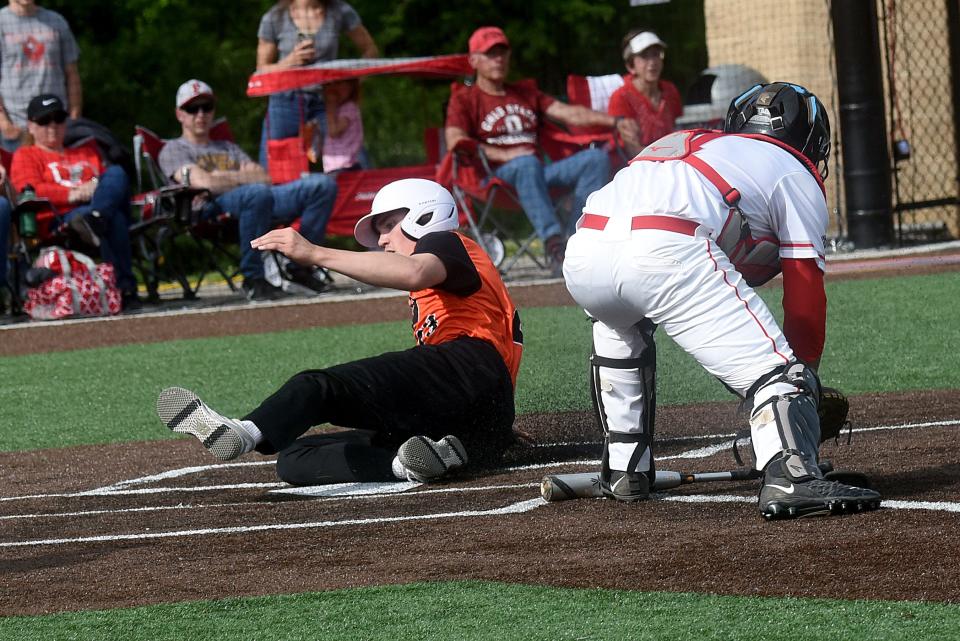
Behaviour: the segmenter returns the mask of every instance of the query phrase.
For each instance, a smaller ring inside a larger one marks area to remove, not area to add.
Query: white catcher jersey
[[[815,259],[820,270],[825,271],[824,248],[828,217],[825,197],[817,180],[793,154],[771,142],[735,135],[723,135],[705,143],[695,154],[740,193],[738,208],[749,228],[751,256],[747,257],[719,238],[726,224],[730,229],[731,217],[738,214],[725,201],[718,188],[702,172],[680,159],[659,161],[635,160],[619,172],[611,182],[588,197],[583,212],[613,219],[643,215],[665,215],[691,219],[702,225],[705,232],[723,248],[752,285],[760,284],[780,272],[780,258]],[[690,132],[677,132],[651,144],[638,157],[677,145]],[[744,259],[760,268],[757,276],[751,278],[750,266],[741,264]]]

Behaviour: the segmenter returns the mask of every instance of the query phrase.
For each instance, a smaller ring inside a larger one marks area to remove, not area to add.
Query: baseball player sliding
[[[455,231],[459,225],[457,209],[450,192],[432,181],[406,178],[383,187],[374,198],[371,212],[356,223],[355,237],[364,247],[380,247],[383,252],[351,252],[313,245],[290,228],[272,231],[252,241],[254,249],[280,251],[299,264],[322,266],[373,285],[408,290],[416,347],[323,369],[300,372],[242,419],[228,418],[212,410],[192,392],[176,387],[163,390],[157,401],[157,413],[170,430],[195,435],[215,457],[226,461],[254,450],[262,454],[279,453],[276,469],[281,480],[300,485],[407,478],[424,482],[437,480],[467,464],[469,450],[474,463],[495,463],[513,440],[514,388],[522,352],[522,333],[518,314],[495,267],[477,244]],[[300,437],[311,427],[326,423],[355,430]]]
[[[606,436],[601,466],[601,489],[606,496],[626,502],[647,499],[654,474],[655,352],[654,333],[658,327],[751,407],[750,422],[756,469],[764,471],[758,507],[766,519],[862,511],[880,507],[878,492],[824,479],[818,464],[820,383],[817,372],[825,338],[824,240],[828,218],[823,186],[830,144],[828,116],[818,98],[802,87],[785,82],[754,86],[731,102],[723,132],[677,131],[649,145],[608,184],[590,196],[567,248],[563,273],[570,293],[594,320],[591,377],[594,404]],[[783,331],[753,288],[783,272]]]

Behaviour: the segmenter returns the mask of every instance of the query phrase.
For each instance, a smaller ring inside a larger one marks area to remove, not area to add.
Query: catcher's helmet
[[[388,184],[379,190],[372,202],[371,212],[362,217],[355,225],[354,237],[364,246],[371,248],[378,246],[379,234],[374,228],[374,221],[378,216],[404,210],[405,214],[399,225],[407,236],[416,240],[431,232],[457,229],[459,225],[457,209],[453,198],[449,191],[437,183],[424,179],[412,178],[399,180]]]
[[[830,126],[828,116],[824,107],[817,97],[802,86],[783,82],[776,82],[768,84],[756,84],[731,101],[724,124],[724,131],[730,133],[751,133],[762,134],[778,139],[801,153],[817,167],[822,178],[826,178],[828,171],[827,164],[830,147]]]

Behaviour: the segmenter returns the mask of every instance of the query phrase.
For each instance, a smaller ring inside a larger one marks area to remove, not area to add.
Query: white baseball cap
[[[206,83],[200,80],[192,79],[183,83],[178,89],[176,95],[176,107],[181,108],[194,99],[205,96],[210,98],[214,98],[214,94],[212,88]]]
[[[665,48],[668,46],[653,32],[649,31],[645,31],[638,34],[632,38],[624,49],[623,54],[624,60],[628,60],[634,55],[640,54],[649,47],[657,45]]]

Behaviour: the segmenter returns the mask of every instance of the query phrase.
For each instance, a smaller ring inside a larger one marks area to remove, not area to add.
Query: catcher
[[[766,519],[863,511],[878,508],[882,499],[877,492],[824,477],[819,465],[821,385],[817,373],[825,339],[824,240],[828,218],[823,186],[830,145],[830,127],[825,109],[816,96],[791,82],[753,86],[731,102],[722,132],[701,130],[673,132],[646,147],[613,181],[590,196],[568,246],[563,270],[568,291],[594,320],[591,386],[595,407],[606,436],[600,474],[601,490],[614,500],[633,501],[648,498],[654,476],[655,350],[654,332],[660,328],[748,405],[755,467],[764,475],[757,506]],[[783,273],[783,330],[753,288]]]
[[[243,419],[228,418],[214,411],[190,391],[176,387],[163,390],[157,401],[157,413],[171,431],[193,435],[219,460],[229,460],[254,450],[262,454],[279,453],[276,470],[281,479],[295,485],[408,479],[426,482],[438,480],[467,464],[469,451],[473,464],[494,464],[513,441],[514,389],[522,352],[520,318],[494,265],[478,245],[455,231],[460,223],[452,194],[431,180],[405,179],[386,185],[375,195],[371,212],[356,223],[355,237],[363,245],[383,252],[354,252],[315,246],[290,228],[274,230],[252,241],[253,249],[279,251],[299,264],[325,267],[372,285],[408,289],[416,347],[319,370],[300,371]],[[326,423],[354,429],[301,437],[309,428]]]

